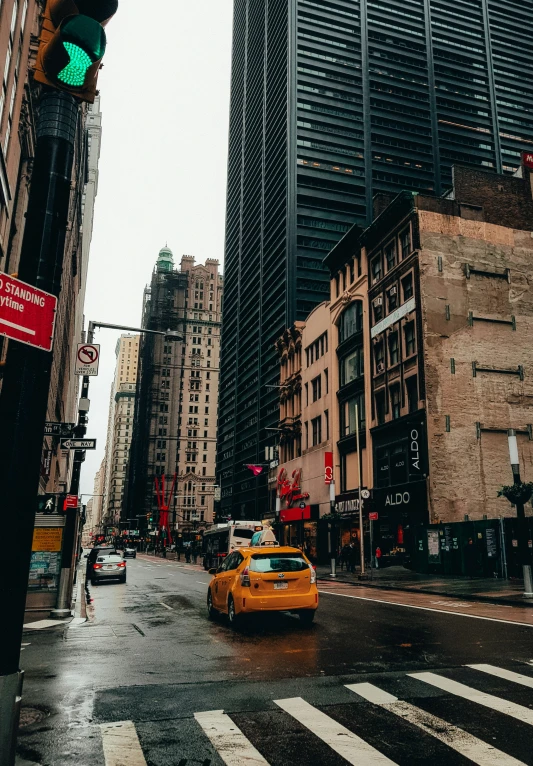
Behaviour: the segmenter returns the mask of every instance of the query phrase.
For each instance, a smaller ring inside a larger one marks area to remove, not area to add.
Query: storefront
[[[296,547],[301,547],[311,561],[316,562],[318,555],[318,544],[317,540],[318,532],[319,505],[308,505],[301,503],[298,507],[281,510],[276,532],[276,536],[281,545]]]
[[[372,430],[374,462],[374,488],[372,494],[372,511],[379,515],[373,529],[374,549],[379,547],[381,551],[381,566],[387,566],[397,564],[411,566],[416,546],[416,529],[429,521],[427,486],[428,463],[425,412],[420,411]]]

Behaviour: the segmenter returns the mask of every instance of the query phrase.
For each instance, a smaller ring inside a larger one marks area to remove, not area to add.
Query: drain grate
[[[20,713],[19,728],[22,728],[38,723],[48,717],[48,713],[42,710],[36,708],[26,707],[22,707]]]

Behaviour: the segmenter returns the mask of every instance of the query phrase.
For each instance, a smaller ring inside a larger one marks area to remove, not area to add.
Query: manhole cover
[[[28,707],[23,707],[20,713],[19,728],[21,728],[32,725],[41,721],[47,717],[48,713],[45,712],[39,709]]]

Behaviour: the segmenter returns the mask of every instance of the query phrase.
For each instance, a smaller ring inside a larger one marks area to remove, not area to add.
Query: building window
[[[326,434],[325,436],[326,440],[329,440],[329,411],[325,410],[324,414],[325,418],[325,426]]]
[[[387,291],[387,295],[388,313],[389,313],[396,309],[398,302],[398,286],[393,286]]]
[[[397,365],[399,361],[399,349],[398,332],[393,332],[388,335],[389,358],[389,366]]]
[[[403,301],[404,303],[408,300],[413,296],[413,276],[410,272],[403,280],[402,278]]]
[[[363,392],[340,404],[340,430],[341,438],[346,436],[355,434],[356,430],[356,418],[355,407],[358,406],[359,427],[360,431],[366,429],[365,401],[364,396]]]
[[[312,391],[312,401],[315,402],[321,398],[321,376],[317,376],[316,378],[311,381]]]
[[[406,358],[414,354],[416,350],[414,320],[405,324],[404,329],[405,346],[405,350]]]
[[[374,353],[376,372],[378,374],[384,372],[384,347],[383,340],[381,340],[375,344],[374,349]]]
[[[406,384],[406,392],[408,404],[408,410],[410,414],[418,410],[418,393],[417,376],[415,375],[406,379],[405,386]]]
[[[373,302],[372,306],[373,312],[374,324],[380,321],[383,317],[383,296],[378,296]]]
[[[355,301],[345,310],[341,316],[339,327],[339,342],[342,342],[353,335],[363,330],[363,306],[362,301]]]
[[[396,264],[396,242],[392,241],[385,249],[385,255],[387,267],[387,272],[393,269]]]
[[[400,389],[399,385],[395,385],[390,387],[390,398],[392,418],[397,420],[400,416],[400,411],[401,407],[400,400]]]
[[[308,384],[306,381],[305,386],[305,401],[307,407],[309,404],[309,393]]]
[[[407,258],[411,252],[411,232],[409,227],[401,233],[400,238],[402,259]]]
[[[372,284],[374,284],[380,280],[382,276],[382,265],[381,254],[377,255],[371,262],[371,266]]]
[[[325,369],[324,371],[325,385],[325,393],[328,394],[329,392],[329,380],[328,369]]]
[[[340,379],[341,387],[363,376],[364,374],[364,356],[363,347],[361,346],[355,349],[340,361]]]
[[[308,449],[309,447],[309,435],[308,422],[305,422],[305,448]]]
[[[312,432],[312,446],[316,446],[322,442],[322,425],[321,416],[319,416],[311,420]]]

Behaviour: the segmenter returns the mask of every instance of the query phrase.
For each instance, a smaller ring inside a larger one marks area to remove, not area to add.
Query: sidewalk
[[[469,579],[465,577],[432,575],[420,574],[399,566],[390,567],[372,572],[372,579],[359,580],[358,575],[337,569],[337,578],[330,577],[330,566],[317,566],[318,579],[322,581],[348,583],[355,586],[372,587],[376,589],[427,593],[467,600],[496,603],[516,606],[533,607],[533,599],[523,598],[523,584],[521,580],[506,580],[490,578],[479,578]]]

